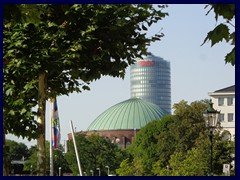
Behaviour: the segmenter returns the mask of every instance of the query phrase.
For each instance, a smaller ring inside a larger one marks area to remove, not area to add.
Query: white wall
[[[227,92],[229,93],[209,93],[210,98],[211,97],[213,104],[214,109],[217,109],[215,110],[220,111],[220,114],[224,114],[224,121],[221,122],[221,126],[223,129],[224,130],[228,130],[231,134],[232,137],[235,136],[235,93],[231,93]],[[232,105],[228,105],[227,102],[227,97],[233,97],[233,103]],[[223,105],[219,106],[218,101],[218,99],[219,97],[224,98],[224,102]],[[228,113],[233,113],[233,121],[229,122],[228,121]]]

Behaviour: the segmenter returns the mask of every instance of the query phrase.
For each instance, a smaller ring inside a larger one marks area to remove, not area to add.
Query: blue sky
[[[207,34],[211,30],[222,20],[220,19],[216,23],[213,12],[206,16],[208,9],[204,9],[205,5],[197,4],[192,5],[186,4],[170,4],[166,10],[170,15],[149,29],[148,35],[150,36],[159,32],[160,28],[165,35],[161,41],[152,43],[148,50],[157,56],[159,56],[170,62],[171,66],[171,87],[172,105],[182,100],[190,102],[208,98],[208,92],[212,92],[235,84],[235,67],[225,63],[224,59],[226,54],[231,50],[232,46],[228,45],[224,41],[211,48],[210,42],[201,46],[201,45]],[[94,82],[90,85],[91,91],[86,91],[80,94],[74,93],[67,96],[57,97],[61,131],[61,144],[67,139],[67,134],[71,132],[69,120],[72,120],[73,124],[77,131],[86,130],[93,120],[104,111],[115,104],[130,98],[130,72],[128,67],[124,80],[117,78],[103,77],[99,80]],[[47,101],[46,118],[46,137],[49,141],[49,131],[50,105]],[[29,146],[36,144],[36,141],[29,142],[25,140],[22,142]],[[17,140],[13,136],[9,135],[6,138]]]

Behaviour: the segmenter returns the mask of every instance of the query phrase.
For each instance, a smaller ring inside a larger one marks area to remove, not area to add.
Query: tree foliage
[[[11,140],[7,140],[6,142],[9,147],[9,156],[10,154],[9,159],[12,160],[20,160],[24,158],[25,158],[25,159],[29,157],[28,149],[26,145],[22,143],[19,143],[15,141]]]
[[[148,124],[139,131],[133,145],[128,149],[134,158],[132,159],[141,159],[142,164],[144,171],[141,175],[155,175],[157,169],[165,169],[167,166],[171,156],[175,151],[186,152],[191,149],[201,130],[205,129],[203,117],[201,113],[206,109],[206,104],[203,102],[194,102],[188,105],[186,101],[182,101],[179,103],[174,105],[175,115],[164,116],[161,120],[155,121]]]
[[[54,176],[58,176],[59,167],[61,167],[61,172],[63,173],[67,173],[71,172],[71,171],[67,162],[65,158],[65,156],[63,152],[63,148],[64,147],[60,146],[59,150],[57,150],[53,149],[53,162],[54,172]],[[35,145],[36,146],[31,146],[29,150],[30,154],[29,158],[26,161],[24,165],[24,170],[31,172],[31,174],[37,174],[38,170],[37,161],[37,146]],[[47,172],[46,173],[48,176],[50,173],[50,148],[50,142],[48,141],[46,141],[46,164],[45,164]]]
[[[208,131],[203,132],[196,141],[194,147],[190,149],[185,153],[176,151],[171,157],[169,161],[169,166],[171,167],[168,173],[173,176],[204,176],[210,174],[210,157],[209,148],[210,148],[208,136]],[[231,156],[234,150],[232,143],[234,143],[223,139],[223,135],[217,130],[214,135],[213,144],[213,171],[215,175],[222,175],[222,170],[223,164],[230,164],[234,160]],[[160,174],[163,171],[159,171]]]
[[[193,148],[189,150],[188,150],[186,155],[181,152],[176,152],[172,155],[171,156],[171,160],[170,158],[169,163],[171,168],[168,173],[173,176],[203,176],[207,174],[208,167],[209,165],[208,160],[206,157],[208,153],[206,152],[202,153],[199,149]]]
[[[27,146],[25,144],[16,142],[17,141],[10,140],[6,140],[6,144],[7,144],[9,148],[8,157],[8,167],[9,171],[12,171],[13,167],[14,166],[10,163],[14,160],[23,160],[28,158],[30,154],[29,153]]]
[[[130,158],[125,158],[127,159],[124,159],[121,163],[119,168],[117,170],[116,168],[116,173],[120,176],[131,176],[136,175],[134,172],[134,170],[132,164],[132,162],[128,159]]]
[[[38,105],[38,80],[39,74],[45,72],[47,85],[46,92],[46,98],[63,95],[68,95],[73,92],[80,92],[83,90],[89,90],[89,82],[99,79],[103,75],[109,75],[115,77],[124,77],[126,67],[134,62],[134,59],[147,53],[147,48],[151,42],[159,40],[164,34],[157,34],[151,37],[145,36],[149,26],[165,17],[168,14],[154,9],[152,5],[145,4],[141,5],[120,4],[96,5],[91,4],[65,5],[55,4],[53,5],[5,5],[3,10],[6,14],[4,21],[3,38],[4,68],[4,127],[7,133],[12,133],[16,135],[29,138],[36,138],[38,133],[38,124],[35,117],[37,112],[32,109]],[[7,11],[12,7],[17,10]]]
[[[87,136],[83,134],[80,134],[76,136],[76,143],[80,161],[82,172],[86,172],[87,175],[91,175],[90,170],[93,170],[94,174],[98,176],[98,171],[95,169],[100,167],[101,175],[107,175],[107,168],[104,166],[109,166],[111,174],[115,174],[115,169],[117,169],[124,158],[125,157],[125,153],[109,140],[102,137],[96,134],[94,134]],[[74,174],[75,175],[79,174],[79,172],[75,152],[72,141],[69,141],[68,147],[69,151],[65,155],[67,160],[70,165],[70,168]]]
[[[164,117],[160,120],[154,121],[148,124],[139,131],[133,144],[126,150],[130,154],[128,158],[124,160],[117,171],[121,175],[145,175],[176,176],[199,176],[208,175],[210,171],[209,166],[210,155],[209,150],[209,140],[208,136],[209,132],[206,128],[204,118],[202,113],[207,109],[207,100],[202,101],[196,101],[189,104],[185,101],[181,101],[173,106],[174,110],[174,115],[169,115]],[[233,160],[230,156],[233,152],[233,147],[229,141],[223,138],[224,134],[220,134],[220,129],[216,129],[213,140],[213,159],[214,173],[220,175],[222,174],[222,167],[223,163],[229,164]]]
[[[161,166],[164,166],[169,157],[173,150],[173,149],[176,145],[174,140],[168,131],[170,127],[170,125],[174,122],[174,118],[171,115],[163,117],[161,120],[151,122],[141,129],[138,133],[135,140],[134,141],[133,145],[129,147],[129,151],[131,155],[132,153],[133,158],[133,162],[139,162],[136,164],[140,165],[140,163],[143,163],[139,167],[142,169],[134,170],[142,173],[139,175],[153,175],[152,170],[153,162],[159,161],[160,162],[161,160]],[[161,139],[161,141],[158,140]],[[137,169],[137,167],[134,168]],[[165,153],[160,153],[163,152]],[[143,168],[140,167],[142,166]]]
[[[234,46],[231,51],[226,55],[225,60],[226,63],[230,63],[233,65],[235,65],[235,21],[234,23],[235,17],[235,4],[210,4],[205,7],[206,8],[210,8],[207,13],[206,15],[208,15],[212,10],[215,14],[215,18],[217,22],[220,16],[226,21],[223,23],[221,23],[216,26],[213,30],[208,33],[203,43],[203,44],[207,42],[207,41],[211,41],[211,46],[213,46],[218,43],[224,40],[231,45]],[[234,28],[234,31],[231,30],[231,28]]]
[[[4,18],[4,24],[11,23],[39,23],[40,19],[40,14],[45,13],[46,13],[46,9],[45,7],[46,5],[37,6],[34,4],[4,4],[3,8]]]

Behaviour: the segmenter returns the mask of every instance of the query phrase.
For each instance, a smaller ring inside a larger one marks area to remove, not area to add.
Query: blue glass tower
[[[131,97],[134,98],[140,98],[144,100],[146,100],[157,105],[164,110],[165,110],[166,113],[171,114],[171,81],[170,66],[170,62],[167,61],[160,57],[154,56],[154,55],[150,53],[142,59],[137,59],[135,64],[131,66],[130,74],[131,82]]]

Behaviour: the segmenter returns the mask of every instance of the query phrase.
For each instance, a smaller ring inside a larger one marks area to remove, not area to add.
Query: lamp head
[[[217,126],[219,114],[220,114],[220,111],[218,111],[213,108],[213,104],[211,98],[207,109],[204,113],[204,115],[206,122],[206,126],[211,128],[215,128]]]

